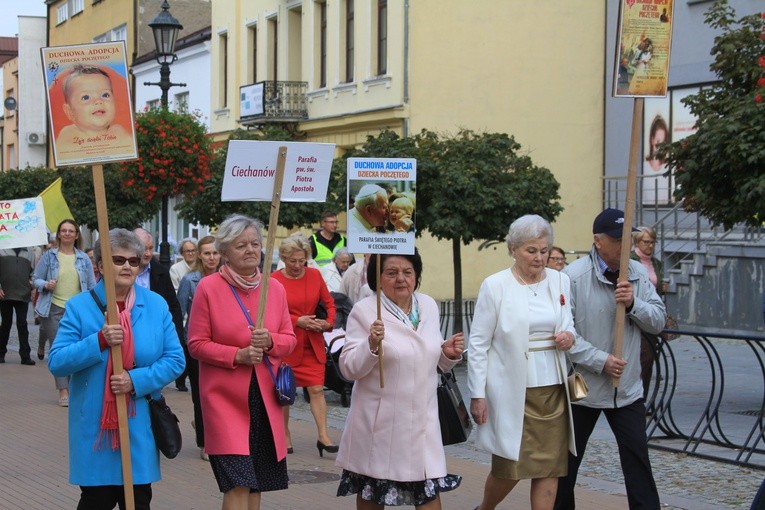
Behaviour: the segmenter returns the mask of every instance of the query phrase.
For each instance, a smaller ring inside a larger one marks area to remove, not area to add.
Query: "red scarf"
[[[111,392],[110,378],[113,373],[113,364],[110,352],[107,359],[107,366],[102,411],[100,421],[100,432],[94,445],[94,449],[100,449],[105,441],[109,442],[113,451],[119,449],[118,419],[115,393]],[[135,290],[131,287],[125,300],[124,307],[119,313],[119,321],[123,331],[123,341],[121,345],[122,359],[124,369],[132,368],[134,364],[134,341],[130,313],[135,302]],[[128,409],[128,417],[135,417],[135,402],[127,393],[125,397]]]

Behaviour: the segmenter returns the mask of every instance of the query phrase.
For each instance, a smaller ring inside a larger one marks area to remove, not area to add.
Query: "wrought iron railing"
[[[307,82],[295,81],[264,81],[263,86],[263,96],[262,113],[243,117],[240,121],[243,125],[262,124],[268,122],[298,122],[308,119],[307,100]]]

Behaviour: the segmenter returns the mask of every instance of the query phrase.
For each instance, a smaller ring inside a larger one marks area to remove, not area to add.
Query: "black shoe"
[[[37,352],[37,356],[39,360],[44,360],[45,354],[45,347],[40,347]]]
[[[187,392],[189,391],[187,386],[184,384],[180,384],[182,385],[176,385],[176,389],[181,392]]]
[[[0,363],[5,363],[5,357],[3,356],[4,357],[0,357]]]
[[[287,449],[287,453],[289,454],[293,454],[294,452],[294,451],[293,447],[288,447]]]
[[[339,449],[339,445],[326,445],[322,443],[323,442],[317,440],[317,441],[316,445],[318,450],[321,457],[323,457],[323,452],[326,451],[329,453],[337,453]]]
[[[25,358],[27,359],[22,359],[21,362],[22,365],[26,365],[33,366],[37,363],[30,358]]]

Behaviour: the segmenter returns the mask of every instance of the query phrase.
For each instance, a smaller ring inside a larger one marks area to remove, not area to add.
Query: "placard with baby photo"
[[[126,48],[124,41],[67,46],[49,47],[41,49],[53,143],[53,153],[56,166],[66,166],[101,163],[137,159],[137,151],[132,109],[127,73]]]

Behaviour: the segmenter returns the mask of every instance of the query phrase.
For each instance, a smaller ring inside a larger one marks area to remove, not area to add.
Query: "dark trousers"
[[[109,486],[80,486],[81,490],[81,497],[76,510],[112,510],[118,505],[120,510],[125,510],[124,486],[120,485],[111,485]],[[151,484],[133,485],[135,508],[137,510],[150,510],[150,504],[152,497],[152,491]]]
[[[186,378],[188,374],[188,370],[189,362],[191,358],[187,345],[186,340],[180,342],[182,346],[186,363],[184,370],[181,375],[177,378],[175,382],[177,387],[181,387],[185,386]]]
[[[643,384],[643,397],[646,402],[648,402],[648,394],[654,366],[656,360],[658,348],[658,337],[643,332],[641,335],[640,362],[641,366],[641,377]]]
[[[196,439],[196,443],[199,448],[204,448],[204,427],[201,406],[199,384],[199,363],[197,359],[190,357],[187,362],[187,366],[192,400],[193,404],[194,419]]]
[[[16,323],[19,340],[19,354],[22,360],[29,359],[31,351],[29,340],[29,333],[27,323],[27,316],[29,305],[27,301],[9,300],[0,300],[0,357],[4,357],[7,352],[7,346],[13,321],[14,309],[16,316]]]
[[[571,405],[578,457],[569,454],[568,475],[559,479],[555,506],[555,510],[569,510],[575,508],[574,489],[579,468],[584,455],[587,443],[601,413],[604,413],[617,442],[621,466],[625,482],[629,506],[630,510],[641,509],[659,510],[660,506],[659,496],[652,473],[647,446],[647,439],[645,431],[645,407],[642,399],[627,406],[619,408],[601,409],[590,408],[579,405]]]

